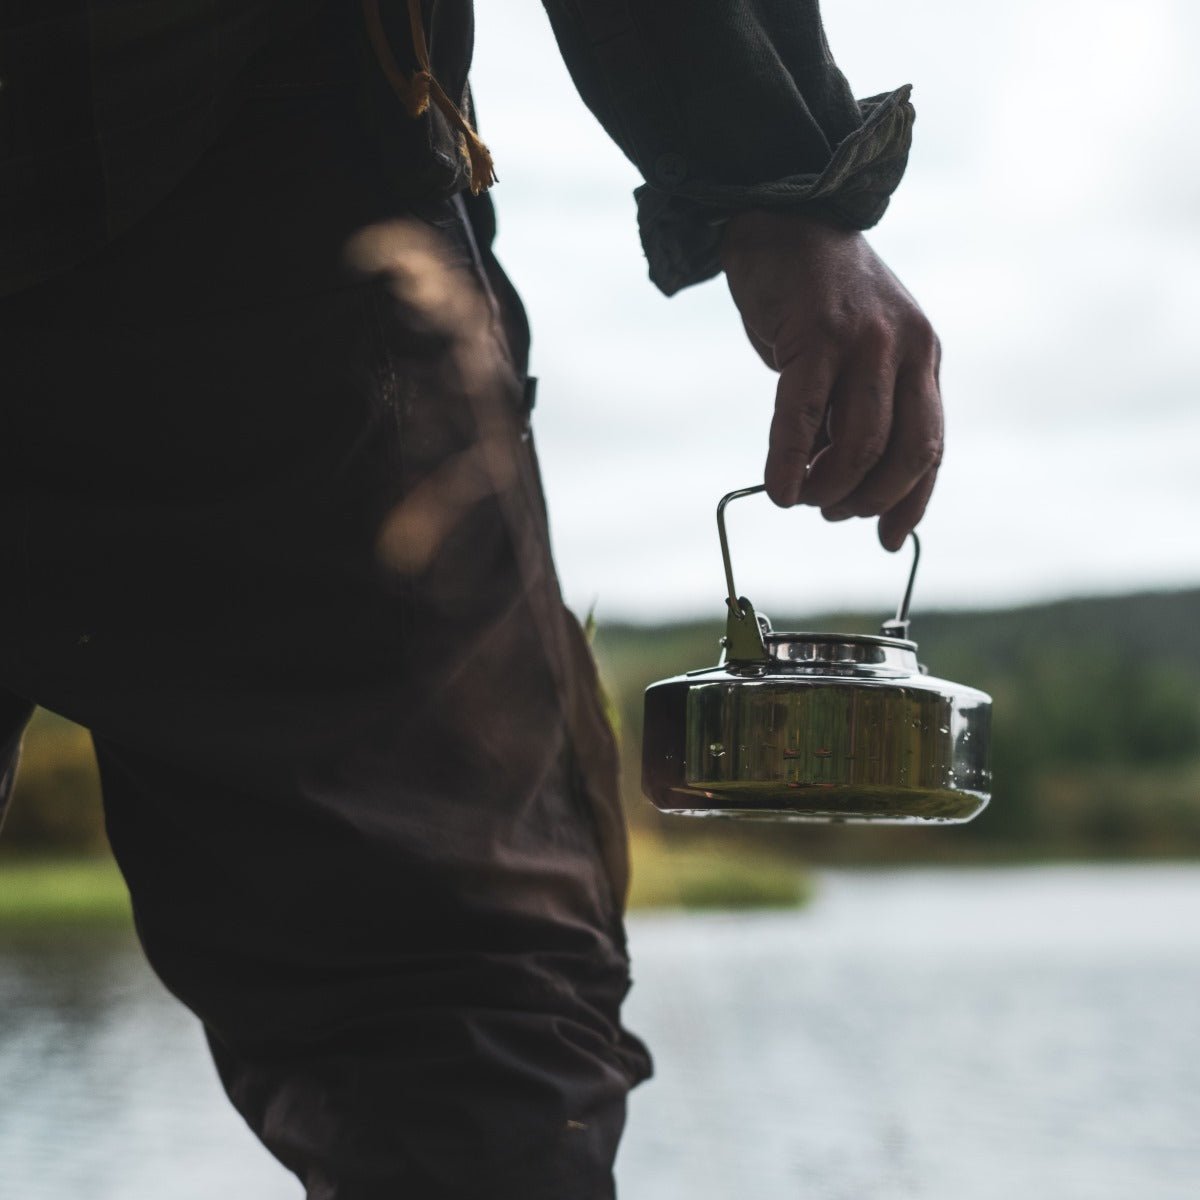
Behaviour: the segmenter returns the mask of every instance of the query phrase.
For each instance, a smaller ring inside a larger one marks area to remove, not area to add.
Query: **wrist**
[[[829,218],[811,210],[776,211],[763,209],[750,209],[733,213],[724,224],[718,250],[722,267],[728,269],[729,261],[744,254],[779,252],[783,247],[824,246],[861,239],[861,232],[839,225]]]

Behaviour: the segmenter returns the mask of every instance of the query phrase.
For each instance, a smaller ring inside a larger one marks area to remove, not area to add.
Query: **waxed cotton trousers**
[[[628,871],[612,744],[583,635],[559,599],[530,433],[520,311],[461,200],[401,208],[390,202],[344,95],[257,96],[175,196],[81,269],[0,304],[0,790],[6,791],[21,729],[36,702],[89,727],[99,759],[109,839],[130,888],[138,934],[160,979],[202,1019],[227,1094],[265,1145],[302,1180],[310,1200],[438,1200],[447,1197],[595,1200],[613,1195],[611,1170],[629,1088],[650,1073],[646,1050],[619,1023],[629,977],[621,915]]]

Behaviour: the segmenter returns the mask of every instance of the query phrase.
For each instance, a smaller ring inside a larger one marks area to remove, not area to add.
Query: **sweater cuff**
[[[683,180],[669,190],[648,183],[635,191],[640,232],[652,282],[668,296],[690,285],[707,280],[720,272],[719,247],[724,223],[737,212],[753,209],[807,212],[822,216],[847,229],[864,230],[879,222],[907,164],[915,112],[909,100],[911,84],[897,90],[858,101],[864,123],[837,146],[827,166],[818,174],[800,174],[773,181],[742,185]]]

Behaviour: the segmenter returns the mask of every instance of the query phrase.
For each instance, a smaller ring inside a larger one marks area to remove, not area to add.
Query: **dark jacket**
[[[81,0],[0,5],[0,294],[11,293],[63,271],[130,226],[177,186],[249,93],[352,86],[399,201],[442,197],[470,187],[474,167],[466,153],[474,120],[467,80],[475,31],[470,0],[406,0]],[[853,229],[877,222],[905,167],[913,117],[907,88],[858,102],[834,63],[821,26],[817,0],[544,0],[563,55],[583,98],[647,182],[637,190],[639,221],[652,279],[667,294],[717,273],[720,224],[730,213],[752,207],[811,209]],[[403,91],[426,67],[446,102],[415,109]]]

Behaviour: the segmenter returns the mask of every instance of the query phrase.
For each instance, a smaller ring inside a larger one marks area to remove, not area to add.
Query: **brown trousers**
[[[70,275],[0,303],[0,793],[31,703],[42,704],[90,728],[100,762],[109,837],[132,894],[139,935],[162,981],[202,1018],[228,1094],[266,1145],[303,1180],[310,1200],[477,1197],[607,1198],[628,1088],[649,1073],[648,1055],[618,1020],[629,977],[621,917],[627,870],[612,741],[600,711],[589,652],[558,594],[529,429],[520,309],[459,200],[397,214],[345,98],[332,93],[254,101],[184,186],[143,225]]]

